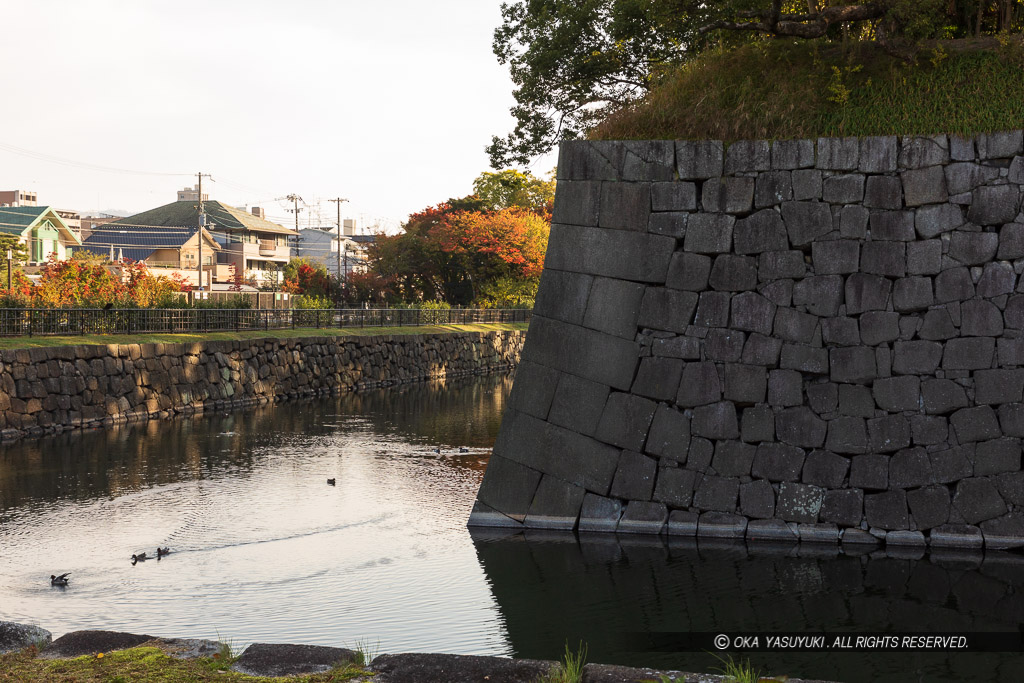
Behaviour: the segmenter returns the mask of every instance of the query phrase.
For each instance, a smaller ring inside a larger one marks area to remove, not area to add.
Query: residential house
[[[158,275],[179,275],[195,285],[199,284],[199,261],[200,231],[194,227],[167,227],[151,228],[140,226],[130,226],[111,222],[104,225],[94,227],[91,233],[83,242],[83,249],[115,261],[127,260],[143,262]],[[205,289],[209,289],[217,274],[217,253],[223,250],[221,246],[205,228],[202,232],[202,254],[204,277],[203,284]]]
[[[365,250],[362,244],[355,241],[351,235],[343,235],[339,238],[335,228],[316,228],[300,229],[296,245],[296,256],[324,265],[332,276],[337,277],[339,269],[347,275],[365,269]]]
[[[5,206],[0,209],[0,234],[18,236],[19,240],[27,246],[29,255],[29,265],[40,265],[46,263],[52,254],[58,260],[63,260],[70,255],[70,250],[81,244],[77,236],[53,208],[46,206]]]
[[[207,251],[205,239],[203,253],[204,269],[209,266],[214,282],[228,282],[231,277],[231,265],[247,280],[253,280],[262,285],[275,285],[283,281],[282,267],[291,259],[292,253],[290,242],[298,233],[247,211],[215,200],[203,202],[207,221],[206,230],[219,246],[219,250]],[[183,254],[190,253],[183,241],[174,246],[169,233],[160,232],[167,229],[188,230],[190,235],[194,235],[199,225],[199,201],[182,200],[110,222],[93,228],[93,236],[113,230],[122,229],[164,238],[156,243],[170,245],[170,249],[182,249]],[[192,265],[198,269],[198,261]]]

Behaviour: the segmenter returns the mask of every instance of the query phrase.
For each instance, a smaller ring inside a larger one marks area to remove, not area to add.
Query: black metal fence
[[[529,322],[531,310],[518,309],[235,309],[0,309],[0,337],[68,335],[197,332],[293,329],[300,328],[355,328]]]

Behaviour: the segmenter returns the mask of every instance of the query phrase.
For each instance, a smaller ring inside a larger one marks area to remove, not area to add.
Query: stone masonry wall
[[[971,547],[1024,546],[1024,474],[1020,466],[1024,427],[1024,262],[1024,134],[1018,130],[965,139],[945,136],[736,142],[571,142],[562,144],[554,222],[537,304],[508,410],[470,524],[736,537]]]
[[[451,334],[273,339],[167,344],[82,345],[0,351],[0,436],[6,441],[24,436],[202,411],[207,408],[249,405],[277,400],[430,379],[484,373],[516,366],[525,334],[521,332],[476,332]]]

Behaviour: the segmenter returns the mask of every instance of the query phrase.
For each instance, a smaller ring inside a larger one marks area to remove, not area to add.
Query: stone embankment
[[[369,675],[351,680],[378,683],[538,683],[559,664],[553,661],[444,654],[409,653],[379,655],[362,667]],[[50,632],[38,627],[0,621],[0,655],[32,646],[39,648],[39,657],[46,659],[70,658],[137,647],[156,647],[169,656],[181,659],[212,657],[225,647],[217,641],[173,638],[156,638],[152,636],[110,631],[80,631],[68,633],[53,641]],[[254,643],[244,650],[231,667],[233,671],[254,676],[290,676],[326,672],[337,666],[359,661],[359,653],[349,649],[321,646]],[[586,664],[583,668],[581,683],[640,683],[663,680],[673,683],[726,683],[730,679],[724,676],[595,664]],[[788,678],[789,683],[821,683],[825,682]]]
[[[197,412],[205,409],[252,405],[285,399],[433,379],[486,373],[516,366],[525,334],[519,330],[446,334],[239,340],[172,344],[85,345],[6,350],[0,352],[0,434],[5,441],[33,435]]]
[[[1024,547],[1024,277],[1024,132],[1017,130],[960,138],[945,135],[736,142],[726,148],[721,141],[563,142],[552,230],[528,343],[471,524],[775,539],[998,548]]]

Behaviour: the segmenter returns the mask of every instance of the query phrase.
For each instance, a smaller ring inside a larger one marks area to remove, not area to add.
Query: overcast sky
[[[342,216],[386,221],[395,228],[410,213],[471,191],[472,180],[489,166],[484,149],[492,135],[511,131],[512,82],[491,51],[492,32],[501,23],[500,0],[177,0],[0,0],[0,15],[6,28],[0,41],[3,88],[0,134],[0,190],[37,190],[40,204],[81,211],[118,209],[134,213],[174,201],[176,190],[194,184],[196,171],[212,174],[211,197],[235,205],[262,205],[276,221],[294,221],[282,197],[295,192],[308,203],[299,224],[335,223],[335,207],[327,198],[346,197]],[[552,154],[537,162],[532,171],[542,176],[556,163]],[[128,173],[107,172],[89,166],[123,169]]]

